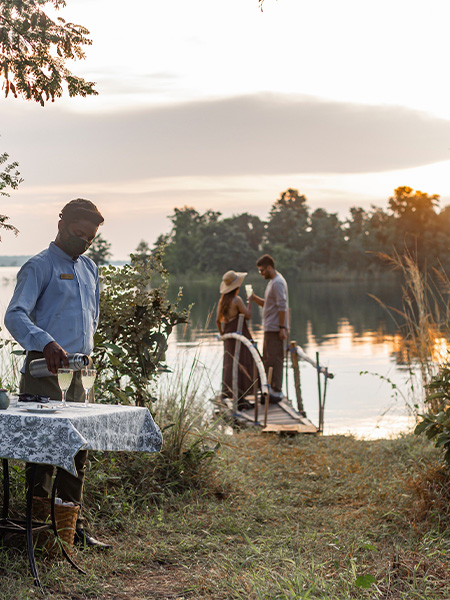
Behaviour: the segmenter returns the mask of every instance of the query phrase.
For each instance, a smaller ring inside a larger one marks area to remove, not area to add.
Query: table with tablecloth
[[[3,461],[4,471],[4,502],[2,523],[0,529],[10,531],[17,525],[8,516],[9,491],[8,460],[13,459],[23,460],[29,463],[50,464],[76,475],[74,458],[79,450],[157,452],[161,449],[162,439],[161,432],[147,408],[121,405],[114,405],[98,403],[87,406],[81,403],[69,403],[63,408],[60,401],[42,405],[42,410],[36,403],[21,403],[6,410],[0,410],[0,457]],[[40,584],[35,564],[32,537],[32,490],[27,492],[27,507],[26,526],[27,544],[31,569],[36,585]],[[63,549],[64,555],[74,566],[80,570],[66,554]]]
[[[18,459],[36,463],[51,464],[62,468],[75,475],[74,457],[80,449],[115,451],[132,451],[157,452],[161,449],[162,436],[150,413],[146,408],[120,405],[100,404],[91,404],[87,407],[79,403],[69,403],[62,409],[59,402],[42,405],[46,408],[39,412],[36,404],[20,403],[16,406],[0,412],[0,458]],[[49,409],[55,409],[55,413],[43,412]]]

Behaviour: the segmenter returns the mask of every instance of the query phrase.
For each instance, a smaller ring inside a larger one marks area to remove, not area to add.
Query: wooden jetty
[[[281,396],[278,402],[271,402],[274,395],[271,390],[271,371],[266,375],[260,354],[253,343],[241,334],[243,319],[241,314],[237,332],[221,335],[220,340],[235,339],[236,343],[233,361],[233,398],[226,398],[216,397],[213,401],[217,408],[218,413],[228,419],[233,426],[259,427],[262,432],[293,433],[310,433],[314,434],[323,432],[325,400],[328,380],[334,377],[326,368],[320,366],[318,352],[315,361],[308,357],[293,340],[287,350],[291,357],[293,369],[298,410],[294,409],[292,404],[286,396]],[[317,369],[318,384],[319,412],[319,427],[315,426],[307,417],[303,407],[300,381],[299,360],[305,360]],[[259,393],[256,384],[254,396],[244,398],[249,407],[245,409],[238,409],[238,394],[237,383],[239,358],[241,343],[249,349],[254,361],[254,381],[259,380],[260,387]],[[324,386],[321,385],[321,375],[324,379]]]

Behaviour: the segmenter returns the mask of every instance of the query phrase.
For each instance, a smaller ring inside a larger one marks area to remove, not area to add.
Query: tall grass
[[[402,349],[404,362],[409,366],[412,401],[410,407],[416,415],[424,409],[425,390],[439,370],[440,364],[447,359],[449,339],[450,295],[450,280],[444,271],[435,269],[431,274],[421,270],[414,257],[409,252],[401,254],[379,255],[395,269],[400,272],[403,278],[402,291],[402,310],[385,305],[379,298],[371,296],[387,310],[398,327],[403,339]]]
[[[193,470],[198,473],[198,466],[212,457],[213,451],[219,444],[220,434],[212,418],[212,404],[208,403],[208,399],[214,397],[214,392],[207,367],[202,363],[197,353],[190,365],[187,355],[179,356],[173,373],[163,376],[161,381],[159,398],[154,407],[153,413],[155,420],[162,429],[164,442],[161,454],[162,459],[171,465],[171,470],[175,469],[187,476],[194,475]]]
[[[215,485],[211,472],[213,460],[221,443],[222,433],[211,420],[211,414],[207,409],[207,400],[213,393],[207,370],[197,355],[192,363],[188,363],[187,354],[177,356],[175,372],[162,375],[157,388],[151,391],[158,398],[151,408],[154,419],[163,432],[163,445],[160,452],[153,454],[129,453],[91,453],[91,468],[85,484],[85,503],[90,520],[99,522],[106,518],[111,528],[121,529],[124,515],[160,504],[169,496],[200,488],[205,491]]]
[[[20,370],[23,363],[24,357],[23,353],[18,350],[18,344],[9,338],[4,338],[0,337],[0,387],[5,388],[14,393],[18,392],[20,380]]]

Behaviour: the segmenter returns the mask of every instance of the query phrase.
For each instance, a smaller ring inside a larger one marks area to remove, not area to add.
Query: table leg
[[[86,574],[71,558],[68,554],[63,544],[59,538],[56,521],[55,512],[55,500],[56,496],[57,484],[59,478],[60,470],[61,469],[57,468],[52,489],[51,500],[51,513],[52,527],[56,538],[60,546],[63,555],[68,562],[78,571],[83,574]]]
[[[30,470],[29,486],[27,490],[26,517],[26,535],[27,547],[30,569],[33,576],[35,586],[41,588],[41,584],[39,578],[35,561],[33,540],[32,535],[32,515],[33,495],[36,470],[36,463],[32,463],[27,466]]]
[[[9,468],[7,459],[2,459],[3,475],[3,501],[2,518],[7,520],[9,511],[10,486],[9,479]]]

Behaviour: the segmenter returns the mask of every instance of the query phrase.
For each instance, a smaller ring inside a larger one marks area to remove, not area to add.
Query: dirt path
[[[106,580],[103,586],[104,592],[101,596],[96,597],[96,600],[189,600],[187,596],[179,590],[183,587],[183,582],[186,576],[185,571],[176,566],[155,564],[154,566],[145,569],[143,573],[134,577],[129,576],[122,578],[120,582],[112,580],[108,582]],[[69,600],[86,600],[86,596],[71,595]],[[120,591],[116,590],[120,587]]]

